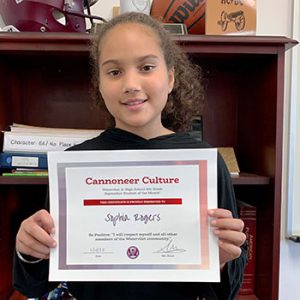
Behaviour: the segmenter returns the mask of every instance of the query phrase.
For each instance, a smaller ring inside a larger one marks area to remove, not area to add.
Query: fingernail
[[[55,228],[52,228],[50,234],[52,236],[56,235],[55,234]]]
[[[216,220],[212,220],[211,223],[211,225],[215,226],[217,223],[217,221]]]
[[[218,234],[219,236],[220,232],[219,230],[215,230],[214,232],[217,236]]]

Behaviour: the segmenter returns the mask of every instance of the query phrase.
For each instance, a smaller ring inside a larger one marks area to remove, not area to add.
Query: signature
[[[170,239],[168,242],[168,244],[156,251],[153,253],[179,253],[186,252],[187,250],[179,248],[174,244],[173,239]]]

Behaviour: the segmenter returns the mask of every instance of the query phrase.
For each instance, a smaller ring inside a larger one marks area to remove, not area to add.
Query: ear
[[[172,91],[174,86],[175,78],[175,71],[174,67],[171,67],[169,71],[168,72],[168,93],[170,94]]]

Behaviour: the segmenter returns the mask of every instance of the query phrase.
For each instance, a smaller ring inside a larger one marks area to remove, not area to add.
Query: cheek
[[[165,91],[168,87],[168,81],[165,75],[166,74],[161,74],[162,72],[161,73],[157,73],[147,79],[144,83],[145,83],[144,87],[145,87],[145,84],[149,90],[150,88],[152,92],[161,93]]]
[[[103,91],[102,92],[102,97],[104,101],[105,105],[108,109],[109,111],[114,105],[115,101],[114,100],[114,96],[111,94],[112,93],[106,90],[105,90]]]
[[[154,90],[158,97],[159,97],[163,100],[167,100],[167,99],[169,92],[169,85],[167,80],[161,80],[157,82],[156,88],[154,88]]]
[[[116,106],[115,106],[113,101],[111,101],[111,98],[105,97],[103,94],[102,99],[103,97],[104,104],[106,108],[113,117],[115,117]]]
[[[116,88],[110,83],[105,82],[105,81],[106,80],[102,81],[99,87],[99,90],[102,96],[102,97],[105,101],[110,100],[115,96],[116,92]]]
[[[104,81],[100,87],[100,92],[102,96],[104,103],[109,112],[113,115],[115,113],[113,113],[116,107],[119,98],[117,89],[111,84],[105,84],[105,82]]]
[[[109,95],[109,90],[111,85],[108,81],[107,78],[100,73],[99,80],[99,90],[103,98],[108,95]]]

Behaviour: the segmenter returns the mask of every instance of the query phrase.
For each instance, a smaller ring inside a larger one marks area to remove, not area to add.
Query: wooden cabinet
[[[207,98],[206,108],[203,117],[204,138],[214,146],[233,146],[242,172],[239,177],[232,178],[238,199],[249,202],[257,207],[258,215],[256,283],[255,292],[257,298],[263,300],[278,299],[280,223],[282,164],[283,99],[284,91],[284,63],[285,51],[294,45],[295,41],[282,37],[258,37],[184,36],[174,38],[189,55],[194,62],[202,66]],[[105,126],[101,112],[93,106],[89,96],[90,81],[89,54],[90,35],[85,34],[43,33],[0,33],[0,130],[4,129],[13,122],[42,126],[80,128],[101,128]],[[15,235],[21,220],[43,206],[47,187],[47,178],[16,178],[0,177],[0,299],[6,299],[12,291],[11,283],[12,269],[12,257]]]

